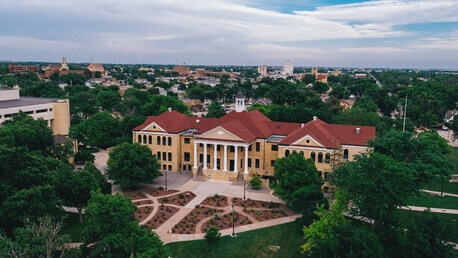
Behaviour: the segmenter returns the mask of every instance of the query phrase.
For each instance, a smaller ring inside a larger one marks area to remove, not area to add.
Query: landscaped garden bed
[[[288,214],[283,210],[279,210],[275,209],[271,210],[258,210],[251,209],[244,211],[248,214],[249,214],[258,221],[264,221],[268,220],[275,219],[288,216]]]
[[[193,199],[194,199],[196,195],[193,193],[189,191],[187,191],[182,193],[158,199],[159,203],[169,204],[173,204],[179,206],[184,206],[188,203]]]
[[[166,191],[161,187],[157,188],[153,188],[147,191],[148,194],[154,197],[159,197],[161,196],[173,194],[179,192],[178,190],[172,190],[170,189]]]
[[[229,228],[233,227],[233,217],[232,212],[230,212],[223,215],[217,213],[213,218],[207,221],[202,225],[201,230],[203,232],[207,232],[210,226],[214,226],[218,228],[220,230]],[[242,214],[235,212],[234,217],[235,227],[244,225],[251,224],[253,223],[249,218]]]
[[[143,192],[139,190],[135,190],[133,191],[123,191],[123,195],[128,197],[132,200],[146,199],[147,197]]]
[[[152,204],[155,202],[153,200],[147,199],[149,200],[145,200],[134,202],[132,203],[137,206],[143,205]]]
[[[147,206],[145,207],[141,207],[136,209],[135,215],[136,217],[139,221],[140,222],[146,219],[151,213],[154,209],[153,206]]]
[[[152,219],[151,219],[145,224],[153,229],[156,229],[164,223],[180,210],[179,208],[163,205],[165,206],[160,206],[158,210]]]
[[[215,213],[221,213],[225,211],[218,209],[205,207],[197,205],[195,209],[194,209],[187,215],[177,224],[172,228],[172,233],[187,234],[192,234],[196,233],[196,227],[198,223],[204,219],[208,218],[213,217]]]
[[[285,207],[286,209],[286,205],[284,204],[279,203],[269,202],[254,200],[249,199],[249,198],[245,201],[244,201],[240,198],[235,197],[233,198],[232,199],[232,203],[237,206],[246,207],[247,209],[254,208],[260,208],[273,209],[277,209]]]
[[[205,205],[215,207],[225,207],[229,205],[228,202],[228,198],[225,196],[221,196],[217,194],[213,195],[215,196],[210,196],[205,199],[205,200],[201,202],[201,205]]]

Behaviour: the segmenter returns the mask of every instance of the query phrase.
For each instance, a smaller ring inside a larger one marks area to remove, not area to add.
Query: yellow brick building
[[[276,159],[284,157],[292,153],[298,153],[312,159],[324,180],[326,190],[328,175],[334,163],[353,159],[353,155],[368,150],[367,140],[375,138],[375,127],[340,125],[328,124],[315,117],[312,121],[305,124],[295,123],[273,122],[257,110],[249,111],[244,110],[244,97],[236,98],[236,111],[231,112],[220,118],[209,118],[189,117],[176,111],[170,110],[158,116],[151,116],[141,125],[133,129],[133,142],[147,145],[157,157],[161,164],[161,169],[165,171],[193,171],[194,177],[203,177],[210,180],[221,180],[235,182],[239,176],[248,179],[256,173],[266,179],[272,178],[274,174],[274,164]]]

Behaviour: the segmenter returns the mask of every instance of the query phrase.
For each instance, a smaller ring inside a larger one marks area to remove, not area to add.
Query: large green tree
[[[84,246],[91,251],[87,254],[91,256],[108,255],[115,257],[128,257],[132,255],[135,257],[168,257],[170,254],[168,249],[164,247],[161,241],[155,233],[150,230],[141,228],[134,214],[136,209],[129,198],[125,197],[120,194],[112,195],[105,195],[99,192],[94,192],[86,210],[87,224],[83,232]]]
[[[226,112],[222,106],[219,102],[219,101],[214,100],[210,105],[208,109],[208,113],[206,117],[213,118],[219,118],[225,115],[226,113]]]
[[[135,189],[142,183],[150,183],[160,175],[159,169],[160,165],[155,156],[153,156],[150,149],[146,146],[135,143],[124,143],[115,147],[110,153],[110,157],[107,163],[108,167],[107,172],[109,179],[113,180],[115,184],[120,185],[121,188]]]

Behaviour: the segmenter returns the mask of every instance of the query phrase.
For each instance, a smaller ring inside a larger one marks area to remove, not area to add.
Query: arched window
[[[298,152],[295,150],[293,150],[293,154],[296,154]]]
[[[170,137],[168,137],[168,146],[171,146],[172,144],[172,138]]]
[[[311,158],[313,161],[314,163],[316,159],[316,155],[315,152],[311,152]]]
[[[347,148],[346,150],[345,148],[343,156],[344,159],[348,159],[349,152]]]
[[[152,144],[152,138],[151,134],[148,138],[148,143],[151,144]]]
[[[320,152],[318,154],[318,163],[322,163],[323,161],[323,154],[324,153]]]
[[[142,139],[140,134],[139,136],[138,134],[138,143],[142,143],[142,140],[140,139]]]
[[[146,144],[147,144],[147,136],[145,135],[143,135],[143,143]]]
[[[166,138],[164,135],[162,138],[162,145],[166,145]]]
[[[287,149],[285,152],[285,157],[288,157],[290,153],[289,149],[288,151]]]
[[[330,153],[326,153],[325,157],[325,161],[326,163],[330,163]]]
[[[302,151],[300,151],[300,153],[303,157],[304,156],[304,152]]]
[[[157,136],[157,145],[160,145],[161,143],[161,137],[159,136]]]

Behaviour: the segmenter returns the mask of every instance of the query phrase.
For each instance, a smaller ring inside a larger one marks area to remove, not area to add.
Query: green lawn
[[[442,184],[441,178],[434,178],[432,181],[422,187],[422,189],[428,190],[441,192]],[[451,183],[447,181],[449,180],[444,180],[444,191],[445,193],[458,194],[458,183]]]
[[[409,199],[407,203],[408,205],[412,206],[416,206],[432,208],[458,209],[458,197],[442,196],[435,195],[431,195],[427,193],[420,193],[420,196],[416,196]]]
[[[228,236],[221,237],[220,241],[215,245],[214,252],[206,240],[201,240],[171,243],[167,245],[172,252],[172,257],[296,257],[300,256],[300,247],[304,242],[300,224],[295,222],[284,224],[266,228],[245,232],[238,234],[236,238]],[[268,246],[281,246],[277,252],[270,251]]]
[[[452,152],[448,154],[447,155],[448,160],[453,164],[454,164],[455,167],[452,174],[458,174],[458,148],[452,148]]]
[[[82,242],[81,236],[81,232],[83,229],[85,225],[84,214],[83,217],[83,224],[79,223],[79,217],[77,213],[73,213],[67,212],[67,216],[65,220],[64,219],[65,225],[60,233],[65,234],[69,234],[73,242]]]

